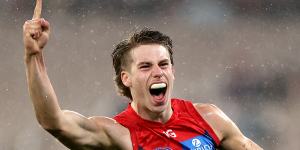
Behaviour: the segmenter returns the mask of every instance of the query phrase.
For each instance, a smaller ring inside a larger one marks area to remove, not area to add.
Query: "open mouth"
[[[162,99],[164,96],[166,92],[167,88],[167,87],[166,83],[155,83],[157,84],[152,84],[149,90],[151,95],[157,98],[158,99]]]

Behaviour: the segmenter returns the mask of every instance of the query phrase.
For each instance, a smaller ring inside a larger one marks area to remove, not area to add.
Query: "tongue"
[[[164,98],[164,94],[162,93],[158,94],[160,95],[153,95],[155,99],[160,100],[162,100]]]

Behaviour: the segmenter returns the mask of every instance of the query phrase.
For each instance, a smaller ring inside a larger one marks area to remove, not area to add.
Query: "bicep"
[[[262,148],[255,143],[253,141],[242,135],[238,135],[240,136],[236,136],[228,138],[223,140],[221,144],[221,149],[228,150],[238,150],[236,149],[241,150],[262,150]]]
[[[245,136],[243,134],[237,126],[232,120],[228,118],[225,122],[224,120],[224,136],[221,142],[221,145],[222,149],[229,150],[263,150],[258,145],[251,140]]]
[[[92,118],[88,118],[81,115],[75,112],[71,111],[63,111],[63,112],[58,128],[52,129],[45,129],[54,136],[62,143],[66,146],[72,149],[78,149],[78,147],[84,148],[84,147],[88,148],[89,147],[108,147],[111,143],[109,138],[105,130],[105,125],[109,123],[105,118],[98,118],[98,120],[102,120],[100,124],[96,119]]]

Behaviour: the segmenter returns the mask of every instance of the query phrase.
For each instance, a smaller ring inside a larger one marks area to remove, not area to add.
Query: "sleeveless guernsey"
[[[122,112],[114,117],[115,120],[125,127],[129,129],[131,135],[131,139],[133,147],[133,150],[215,150],[219,146],[220,142],[218,138],[212,129],[208,124],[199,114],[190,101],[188,101],[177,99],[172,99],[171,102],[173,113],[170,119],[164,124],[157,122],[150,121],[143,119],[134,111],[130,105]]]

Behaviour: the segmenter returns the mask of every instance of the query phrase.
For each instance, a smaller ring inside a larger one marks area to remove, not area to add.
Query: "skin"
[[[174,70],[171,64],[169,55],[165,47],[155,44],[150,45],[142,45],[133,49],[131,52],[131,56],[133,61],[131,65],[127,71],[122,71],[121,76],[123,82],[125,86],[130,87],[133,99],[131,105],[134,110],[144,119],[156,121],[165,123],[172,115],[171,103],[170,101],[174,78]],[[163,101],[157,102],[153,96],[149,92],[150,86],[155,83],[166,83],[169,88],[167,90]]]
[[[71,149],[82,149],[86,150],[95,149],[114,149],[131,150],[132,147],[129,130],[110,118],[100,116],[87,118],[75,112],[61,109],[56,95],[46,71],[43,54],[43,49],[49,39],[50,31],[50,25],[45,19],[41,18],[41,1],[38,0],[32,20],[26,21],[23,26],[23,38],[25,50],[25,60],[28,88],[39,124],[66,146]],[[160,45],[154,44],[142,45],[135,48],[131,51],[132,63],[122,73],[122,80],[124,84],[130,88],[133,99],[131,106],[142,118],[153,121],[164,123],[172,116],[172,110],[170,102],[174,79],[174,68],[170,62],[170,58],[166,48]],[[261,148],[242,134],[238,128],[220,109],[213,105],[209,104],[195,104],[196,109],[211,126],[221,141],[221,149],[232,150],[260,150]],[[163,100],[158,100],[149,93],[149,87],[154,83],[160,83],[162,82],[167,84],[167,90]]]

